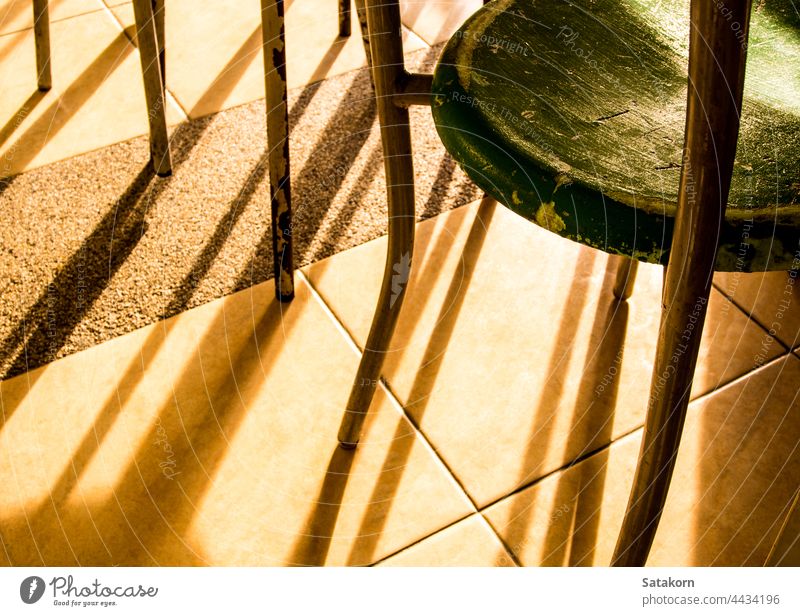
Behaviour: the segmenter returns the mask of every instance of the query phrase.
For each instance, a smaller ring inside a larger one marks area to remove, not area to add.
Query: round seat
[[[667,263],[681,170],[686,102],[689,28],[689,0],[596,0],[589,4],[555,0],[495,0],[477,11],[449,41],[434,72],[432,110],[437,129],[446,148],[479,187],[520,215],[564,237],[607,251],[654,263]],[[716,268],[723,271],[755,271],[787,269],[800,265],[800,22],[791,0],[770,0],[753,6],[740,133],[726,218],[720,226]],[[742,25],[731,21],[731,30],[738,38]]]

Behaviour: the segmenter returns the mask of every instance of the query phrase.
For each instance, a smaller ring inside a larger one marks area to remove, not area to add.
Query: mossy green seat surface
[[[519,214],[562,236],[609,252],[663,264],[667,262],[680,177],[686,101],[689,25],[689,0],[598,0],[576,3],[557,0],[495,0],[475,13],[449,41],[434,72],[433,113],[439,134],[449,152],[482,189]],[[790,0],[754,1],[741,128],[726,219],[721,225],[716,269],[747,271],[792,268],[800,243],[800,19]],[[731,23],[733,34],[740,33],[741,24]]]

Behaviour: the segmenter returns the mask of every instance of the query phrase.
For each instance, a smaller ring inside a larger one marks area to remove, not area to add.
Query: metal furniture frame
[[[661,321],[653,375],[667,375],[662,386],[652,388],[634,484],[611,564],[637,567],[645,564],[667,495],[686,414],[718,246],[712,238],[725,213],[737,142],[747,48],[731,34],[729,22],[722,18],[712,2],[692,0],[688,103],[683,161],[674,234],[664,284]],[[367,17],[371,48],[373,77],[384,153],[389,215],[387,256],[376,311],[338,435],[342,448],[351,449],[357,445],[407,289],[393,284],[394,266],[413,254],[415,217],[413,168],[408,106],[431,104],[432,75],[410,73],[405,69],[400,31],[401,26],[399,0],[367,0]],[[636,260],[620,257],[614,293],[622,301],[630,296],[637,265]],[[749,0],[726,0],[732,20],[742,25],[746,43],[751,6]],[[689,324],[695,333],[686,339],[685,333]]]
[[[261,13],[267,123],[267,139],[272,221],[273,269],[276,296],[279,301],[290,301],[294,296],[294,271],[292,229],[291,185],[290,172],[288,98],[286,68],[286,48],[284,18],[284,0],[261,0]],[[339,37],[349,37],[351,33],[350,16],[350,0],[338,0]],[[370,56],[363,0],[354,0],[358,12],[368,63]]]
[[[164,76],[165,71],[164,20],[164,0],[133,0],[133,5],[146,99],[150,134],[151,161],[155,172],[161,176],[171,175],[171,159],[169,150],[165,108]],[[49,0],[33,0],[34,33],[37,71],[37,83],[39,91],[49,91],[52,85],[49,4]]]
[[[277,298],[281,301],[290,301],[294,296],[291,195],[286,65],[286,50],[284,16],[284,0],[261,0],[261,14],[267,125],[267,140],[272,222],[273,269]],[[164,0],[133,0],[133,5],[148,115],[151,161],[155,174],[167,177],[173,173],[166,116],[165,85],[166,64],[165,59],[165,13]],[[33,0],[34,24],[38,88],[43,92],[52,88],[52,81],[50,57],[49,0]],[[338,0],[340,37],[350,37],[350,0]],[[364,42],[368,59],[369,51],[363,0],[355,0],[361,22]]]

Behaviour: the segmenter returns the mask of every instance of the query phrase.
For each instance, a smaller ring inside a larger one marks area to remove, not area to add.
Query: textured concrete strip
[[[171,135],[175,172],[170,179],[153,178],[147,171],[147,139],[138,138],[0,181],[0,378],[6,378],[264,280],[272,276],[268,178],[266,173],[264,104],[262,100],[179,126]],[[386,233],[386,201],[378,130],[367,72],[362,70],[335,77],[289,93],[296,263],[299,267],[363,243]],[[417,182],[417,212],[422,219],[476,199],[478,191],[442,150],[427,108],[415,108],[412,114]],[[410,67],[432,66],[439,47],[409,55]]]

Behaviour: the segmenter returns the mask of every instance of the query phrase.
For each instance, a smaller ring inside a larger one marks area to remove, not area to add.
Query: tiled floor
[[[300,275],[297,298],[288,306],[274,302],[271,282],[221,299],[1,383],[0,394],[5,421],[0,434],[0,515],[5,562],[16,564],[461,564],[468,565],[605,564],[613,546],[636,458],[659,294],[657,268],[646,267],[629,306],[611,300],[609,258],[549,235],[498,206],[475,203],[419,224],[419,257],[386,375],[390,392],[379,391],[361,444],[354,454],[337,449],[335,435],[355,366],[386,240],[379,239],[311,266]],[[765,559],[797,482],[799,428],[797,394],[800,359],[776,348],[762,368],[753,371],[753,352],[766,332],[720,295],[714,297],[676,479],[650,561],[654,564],[756,564]],[[570,286],[527,266],[534,262],[577,273]]]
[[[396,395],[413,419],[430,438],[478,506],[483,506],[640,426],[649,391],[649,370],[652,365],[659,314],[661,267],[641,267],[635,295],[626,306],[610,301],[615,264],[604,254],[572,244],[527,223],[498,206],[473,204],[419,226],[410,288],[421,290],[407,299],[384,371]],[[364,344],[374,308],[364,297],[377,297],[386,242],[377,240],[313,265],[307,270],[311,281],[360,346]],[[760,347],[763,331],[715,292],[693,393],[696,397],[755,368],[751,350]],[[769,349],[768,360],[781,353],[778,344]]]
[[[30,0],[0,0],[0,35],[17,32],[33,27],[33,14]],[[50,19],[54,22],[96,11],[102,8],[102,0],[52,0],[49,4]]]
[[[0,107],[0,117],[8,121],[0,131],[1,178],[147,133],[147,120],[131,3],[118,0],[56,0],[51,3],[51,35],[53,90],[45,94],[37,91],[31,8],[29,0],[0,0],[0,83],[4,93]],[[166,23],[168,122],[174,124],[263,98],[263,60],[261,56],[260,0],[166,0]],[[290,89],[364,66],[365,60],[356,13],[352,11],[352,37],[339,39],[336,0],[296,0],[286,3],[287,60]],[[419,30],[426,39],[404,26],[404,49],[408,53],[444,39],[460,24],[459,15],[468,15],[476,3],[436,2],[419,15],[418,3],[405,3],[406,22]],[[443,26],[432,36],[428,25],[448,13]]]
[[[336,564],[513,566],[609,563],[638,452],[659,314],[661,269],[643,265],[631,301],[616,304],[610,293],[615,264],[606,255],[566,242],[491,204],[475,202],[419,223],[408,297],[362,442],[354,453],[336,448],[336,431],[370,322],[387,243],[384,237],[315,263],[298,274],[297,297],[291,304],[275,303],[271,281],[214,301],[0,383],[0,563],[19,565],[223,565]],[[800,369],[798,289],[785,274],[717,276],[676,474],[650,562],[657,565],[763,564],[799,482]],[[36,95],[28,0],[2,0],[0,4],[0,57],[3,176],[142,135],[147,127],[128,3],[96,0],[53,0],[54,92]],[[168,72],[172,123],[261,98],[257,1],[227,3],[202,0],[167,0]],[[296,0],[286,5],[289,58],[295,86],[355,68],[364,63],[359,38],[335,42],[335,1]],[[442,41],[479,2],[403,2],[407,50]]]
[[[37,91],[33,31],[29,29],[0,36],[0,83],[4,92],[0,104],[0,113],[5,121],[0,146],[2,161],[0,175],[6,176],[135,137],[147,131],[147,115],[140,73],[140,63],[135,48],[109,13],[102,9],[51,23],[50,27],[52,56],[53,89],[46,93]],[[180,109],[170,102],[167,113],[169,122],[179,122],[184,116]]]
[[[40,131],[27,132],[10,116],[3,129],[9,151],[2,158],[3,169],[38,156],[60,156],[50,145],[60,143],[65,159],[10,177],[0,177],[0,378],[6,378],[270,278],[272,269],[264,98],[184,122],[172,130],[173,175],[158,179],[151,173],[146,135],[71,157],[99,135],[92,131],[94,111],[99,129],[112,131],[124,128],[128,107],[87,109],[84,116],[73,98],[52,101],[47,95],[39,101],[66,110],[60,130],[50,133],[48,119],[35,122]],[[362,68],[289,90],[295,263],[302,266],[379,236],[386,230],[385,185],[381,174],[380,139],[368,70]],[[418,212],[423,219],[473,200],[480,193],[442,149],[427,108],[412,109],[418,185]],[[34,88],[33,75],[16,58],[33,62],[32,54],[7,56],[9,73]],[[424,48],[407,53],[410,68],[430,70],[438,48]],[[48,311],[58,314],[58,334],[42,336]],[[294,77],[316,67],[295,60],[288,73]],[[247,74],[227,73],[230,85],[247,81]],[[192,65],[190,73],[202,82],[209,75]],[[117,23],[103,7],[88,16],[107,16],[110,24]],[[291,4],[291,12],[301,15],[305,0]],[[212,99],[224,90],[220,84],[207,89]],[[19,143],[17,132],[42,138]],[[302,45],[295,36],[295,50],[314,50],[314,45]],[[88,97],[91,91],[74,87],[74,94]],[[69,29],[72,18],[53,23]],[[176,13],[170,0],[167,14]],[[363,55],[358,35],[356,51]]]
[[[1,384],[5,422],[2,432],[2,523],[5,558],[13,563],[150,564],[365,564],[384,557],[474,511],[452,477],[393,402],[379,393],[364,445],[355,456],[337,448],[334,435],[358,356],[305,283],[300,283],[295,301],[285,306],[274,301],[272,285],[267,283],[125,336]],[[45,422],[41,413],[59,410]],[[437,507],[422,513],[432,501]]]

